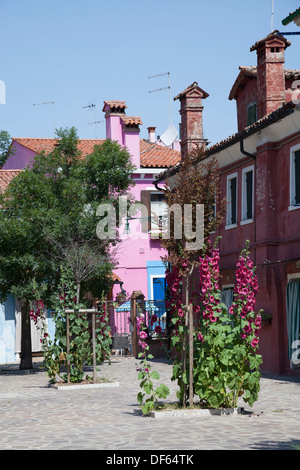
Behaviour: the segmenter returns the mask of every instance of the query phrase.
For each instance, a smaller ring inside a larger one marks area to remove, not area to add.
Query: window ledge
[[[225,230],[229,230],[237,227],[237,223],[235,224],[227,225],[225,226]]]
[[[288,207],[288,211],[292,211],[295,210],[300,209],[300,205],[292,205]]]
[[[253,218],[249,219],[243,220],[240,222],[240,225],[244,225],[248,224],[253,223]]]

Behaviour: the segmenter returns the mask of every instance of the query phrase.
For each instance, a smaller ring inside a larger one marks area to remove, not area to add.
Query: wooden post
[[[66,311],[66,331],[67,349],[67,383],[70,383],[70,361],[68,357],[68,356],[70,352],[70,340],[69,321],[69,312]]]
[[[92,313],[92,333],[93,351],[93,378],[95,384],[96,382],[96,338],[95,334],[96,326],[96,311]]]
[[[144,309],[144,296],[142,292],[140,291],[133,291],[132,295],[131,296],[131,320],[133,329],[132,334],[132,351],[133,357],[137,358],[138,354],[138,349],[137,328],[137,315],[138,303],[139,301],[139,305],[142,310],[143,313]]]
[[[193,306],[191,302],[189,305],[189,406],[193,406],[193,395],[194,397],[193,388]]]

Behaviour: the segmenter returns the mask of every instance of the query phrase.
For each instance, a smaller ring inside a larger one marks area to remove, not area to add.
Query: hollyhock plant
[[[159,380],[160,377],[158,371],[151,371],[151,365],[148,360],[155,358],[149,352],[149,346],[146,341],[147,337],[145,322],[145,315],[141,313],[136,317],[137,326],[138,343],[142,350],[138,356],[141,360],[140,367],[136,368],[138,372],[138,379],[141,380],[140,387],[143,390],[137,394],[137,398],[142,410],[143,414],[148,415],[154,407],[158,407],[158,399],[167,397],[169,393],[169,389],[164,384],[160,384],[155,390],[153,380]],[[154,330],[160,328],[158,325]],[[149,396],[145,398],[147,394]]]
[[[197,313],[197,323],[194,328],[193,377],[193,388],[203,406],[217,408],[221,406],[236,407],[239,396],[251,406],[258,399],[261,357],[256,351],[258,347],[258,335],[261,324],[261,312],[255,313],[255,296],[258,290],[258,283],[253,264],[249,256],[248,247],[243,251],[236,264],[236,280],[234,292],[234,301],[228,310],[221,300],[219,263],[220,259],[219,251],[208,244],[201,254],[199,261],[199,293],[198,302],[193,311]],[[184,325],[179,322],[185,311],[182,307],[172,309],[175,317],[172,321],[176,327],[174,336],[173,345],[181,344],[183,337]],[[180,386],[183,382],[189,390],[189,380],[182,372],[182,367],[180,362],[174,365],[172,380],[177,380]],[[176,306],[176,296],[171,305]]]

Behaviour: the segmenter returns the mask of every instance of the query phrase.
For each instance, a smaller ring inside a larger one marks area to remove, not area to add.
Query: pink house
[[[116,141],[123,147],[127,148],[132,157],[132,162],[136,167],[136,171],[132,176],[135,182],[132,192],[136,200],[145,203],[150,217],[151,211],[155,211],[159,216],[163,210],[162,194],[156,189],[153,183],[158,173],[165,169],[178,163],[180,159],[180,151],[164,146],[161,142],[155,140],[155,127],[148,127],[148,139],[140,139],[141,117],[127,116],[126,111],[127,106],[124,101],[105,101],[103,109],[106,121],[106,138]],[[118,249],[118,266],[115,273],[123,284],[123,288],[129,295],[135,290],[142,291],[146,299],[153,300],[162,298],[162,293],[159,289],[158,281],[164,278],[164,267],[160,257],[164,254],[158,238],[159,228],[155,223],[145,219],[137,221],[136,216],[127,219],[127,233]],[[35,155],[42,150],[51,151],[55,143],[55,139],[24,138],[14,138],[12,142],[13,153],[8,159],[0,171],[0,183],[8,180],[17,170],[21,170],[30,164]],[[84,156],[92,152],[94,145],[100,145],[104,140],[80,139],[79,148]],[[119,287],[115,285],[113,295],[117,293]],[[137,230],[137,236],[132,235]],[[140,236],[138,236],[140,226]]]

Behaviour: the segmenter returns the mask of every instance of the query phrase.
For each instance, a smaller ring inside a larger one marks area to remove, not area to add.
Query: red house
[[[223,299],[229,307],[232,300],[236,260],[246,241],[250,241],[251,256],[257,268],[259,291],[256,298],[257,309],[263,309],[266,318],[260,333],[260,352],[263,357],[262,370],[266,373],[282,375],[300,375],[300,109],[298,87],[300,76],[300,70],[287,70],[284,66],[286,50],[291,43],[276,31],[253,45],[250,50],[257,53],[257,66],[241,67],[228,99],[236,101],[237,111],[238,132],[213,146],[207,147],[202,138],[202,99],[208,96],[195,82],[175,98],[181,100],[181,121],[182,159],[190,147],[196,120],[198,124],[198,143],[203,141],[206,161],[214,157],[219,161],[222,197],[227,197],[228,206],[226,219],[212,238],[221,235],[220,246]],[[171,180],[179,170],[178,165],[159,176],[158,181],[162,181],[167,175]]]

